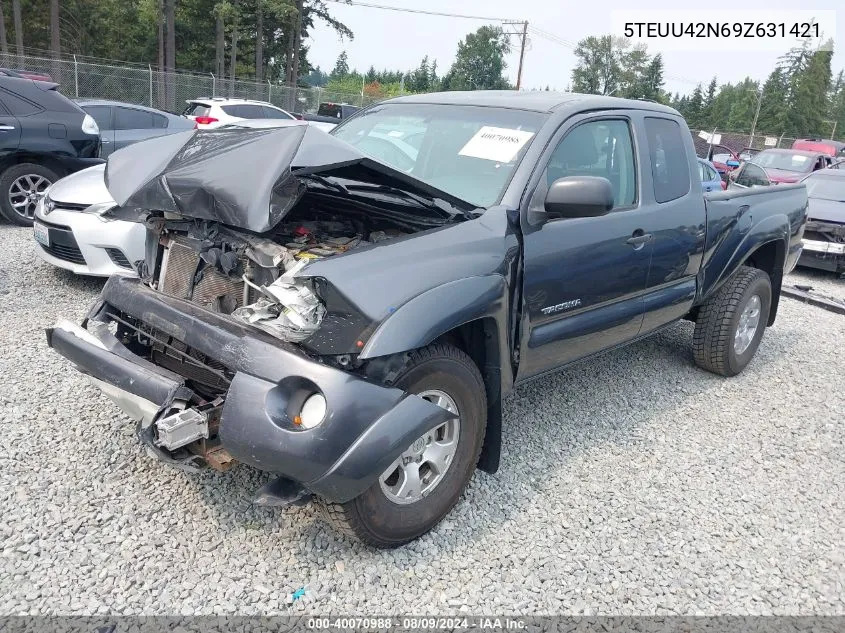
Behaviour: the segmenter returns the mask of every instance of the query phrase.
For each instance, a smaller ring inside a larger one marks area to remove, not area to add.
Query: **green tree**
[[[690,97],[685,109],[684,115],[690,128],[695,129],[700,129],[702,122],[702,115],[704,99],[701,84],[698,84]]]
[[[349,73],[348,55],[344,49],[337,58],[334,68],[329,76],[330,80],[344,79]]]
[[[781,135],[784,129],[786,107],[789,87],[786,75],[781,67],[776,67],[770,74],[763,86],[757,127],[762,133]]]
[[[574,52],[577,59],[576,65],[572,72],[572,80],[573,90],[580,93],[610,95],[615,93],[619,87],[622,70],[618,58],[614,53],[612,35],[599,36],[590,36],[578,42]]]
[[[717,89],[717,78],[714,76],[708,85],[706,93],[704,94],[702,107],[701,122],[702,127],[707,128],[712,128],[716,120],[713,114],[713,109],[718,92]]]
[[[449,90],[507,89],[511,86],[503,74],[506,64],[504,58],[512,49],[508,37],[500,27],[483,26],[473,33],[469,33],[459,44],[456,58],[449,72]]]
[[[419,67],[411,74],[410,89],[416,92],[426,92],[430,90],[430,80],[431,82],[429,59],[427,55],[422,60]]]
[[[831,83],[831,51],[820,50],[806,56],[806,63],[796,73],[792,79],[788,107],[785,117],[784,131],[790,136],[821,136],[828,127],[825,122],[828,109],[827,97]]]
[[[733,100],[727,120],[725,124],[728,130],[734,132],[745,132],[751,130],[754,116],[758,102],[759,88],[757,82],[753,81],[749,78],[747,78],[736,86],[736,98]]]
[[[642,83],[642,98],[660,102],[668,102],[663,90],[664,79],[663,74],[664,65],[661,54],[657,54],[652,58],[645,71]]]

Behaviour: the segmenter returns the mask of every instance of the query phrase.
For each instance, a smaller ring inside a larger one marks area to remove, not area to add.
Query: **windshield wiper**
[[[346,187],[351,190],[374,191],[401,196],[416,203],[425,208],[444,212],[451,217],[460,214],[466,219],[471,219],[475,217],[470,211],[456,206],[443,199],[435,197],[428,198],[397,187],[383,184],[363,184],[357,185]]]

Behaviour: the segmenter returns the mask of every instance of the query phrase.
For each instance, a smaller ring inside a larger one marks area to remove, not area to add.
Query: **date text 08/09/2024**
[[[525,630],[527,623],[520,618],[506,617],[480,616],[476,617],[460,616],[443,617],[427,616],[414,616],[392,617],[312,617],[307,619],[306,628],[314,630],[369,630],[378,631],[389,630],[408,631],[431,630],[445,630],[449,631],[464,630],[516,631]]]

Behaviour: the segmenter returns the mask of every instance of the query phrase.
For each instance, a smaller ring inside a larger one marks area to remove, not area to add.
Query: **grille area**
[[[202,391],[211,394],[218,394],[227,390],[231,381],[232,372],[219,362],[190,347],[185,343],[135,318],[116,311],[109,311],[108,316],[118,324],[118,338],[122,338],[126,342],[134,339],[149,349],[149,359],[154,363],[205,387]]]
[[[77,242],[70,228],[62,225],[54,224],[43,222],[48,230],[50,245],[46,246],[39,243],[39,246],[47,253],[59,259],[77,264],[85,265],[86,262],[80,250]]]
[[[78,264],[84,265],[87,263],[78,247],[60,245],[58,244],[52,244],[48,247],[43,245],[40,245],[43,250],[56,258]]]
[[[116,248],[105,248],[106,251],[109,257],[114,264],[120,267],[128,269],[132,269],[132,266],[122,251]]]

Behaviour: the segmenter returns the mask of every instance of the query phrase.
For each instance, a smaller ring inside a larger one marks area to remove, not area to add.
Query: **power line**
[[[346,5],[358,6],[400,12],[437,16],[488,21],[493,21],[505,23],[517,21],[507,18],[489,17],[463,14],[459,14],[401,7],[349,0],[324,0],[327,2]]]

